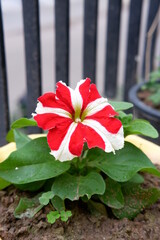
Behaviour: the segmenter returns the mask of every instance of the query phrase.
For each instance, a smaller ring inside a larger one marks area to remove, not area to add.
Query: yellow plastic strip
[[[138,136],[132,135],[128,136],[127,136],[125,140],[132,143],[144,152],[148,157],[154,164],[160,164],[160,146],[157,145],[153,143]]]
[[[14,143],[10,143],[2,147],[0,147],[0,162],[3,162],[10,154],[11,153],[16,150],[16,144]],[[28,136],[32,139],[34,139],[40,137],[46,136],[46,134],[32,134]]]
[[[152,162],[156,164],[160,164],[160,146],[157,145],[138,136],[132,135],[128,136],[127,136],[125,140],[132,143],[139,148],[149,157]],[[0,162],[3,162],[10,154],[12,152],[16,150],[16,146],[15,143],[10,143],[2,147],[0,147]],[[33,134],[28,136],[33,139],[40,137],[45,136],[46,136],[45,134]]]

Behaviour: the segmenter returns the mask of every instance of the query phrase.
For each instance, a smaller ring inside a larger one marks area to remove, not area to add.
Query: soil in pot
[[[150,100],[149,97],[152,96],[152,92],[149,90],[140,90],[137,94],[138,98],[145,104],[148,106],[149,106],[155,109],[160,111],[160,104],[155,105],[153,102],[153,101]]]
[[[124,219],[122,220],[115,219],[111,213],[108,214],[108,216],[96,215],[91,215],[87,210],[84,205],[80,205],[77,201],[72,207],[72,211],[73,215],[67,223],[59,221],[52,225],[48,223],[46,219],[46,214],[51,210],[48,206],[41,210],[34,218],[30,219],[16,219],[13,215],[14,208],[15,208],[20,197],[25,196],[27,194],[18,190],[13,187],[8,187],[8,188],[0,192],[0,239],[5,240],[67,240],[111,240],[124,240],[131,239],[144,240],[148,239],[159,240],[160,238],[159,234],[160,218],[160,200],[155,204],[141,213],[133,220]],[[160,188],[160,179],[147,174],[145,174],[145,181],[144,186],[155,186]]]

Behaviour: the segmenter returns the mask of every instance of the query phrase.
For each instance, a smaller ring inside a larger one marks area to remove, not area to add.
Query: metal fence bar
[[[69,0],[55,0],[55,32],[56,32],[55,36],[56,40],[55,42],[56,62],[56,82],[60,80],[62,80],[68,84],[69,84]]]
[[[24,26],[25,48],[26,64],[27,86],[27,113],[28,117],[31,117],[31,113],[33,113],[35,109],[37,101],[37,99],[41,94],[41,67],[40,46],[40,36],[39,15],[39,5],[38,0],[24,0],[22,1],[23,5],[23,18]],[[38,132],[41,131],[37,128],[34,129],[30,127],[29,132]]]
[[[98,5],[98,1],[96,0],[85,0],[84,3],[84,43],[83,62],[83,76],[84,78],[89,77],[95,84],[96,78],[96,53],[97,33],[97,17]]]
[[[128,92],[131,87],[136,83],[136,76],[137,64],[136,57],[138,53],[139,34],[140,30],[141,11],[142,7],[142,1],[140,0],[131,0],[130,7],[129,27],[128,40],[128,44],[126,62],[126,70],[124,86],[124,100],[128,101]]]
[[[117,84],[117,78],[118,60],[118,56],[119,38],[120,22],[121,4],[121,0],[109,0],[108,13],[107,36],[106,34],[106,51],[105,70],[105,94],[107,97],[111,97],[111,98],[116,96]]]
[[[1,12],[1,0],[0,3],[0,146],[1,146],[6,143],[5,137],[9,128],[9,111],[8,100],[7,81],[6,65],[5,56],[5,55],[4,36],[3,31],[2,10]]]

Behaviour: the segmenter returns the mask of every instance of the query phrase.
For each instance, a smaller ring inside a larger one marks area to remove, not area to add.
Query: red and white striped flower
[[[114,118],[117,114],[106,98],[101,97],[98,92],[95,84],[90,84],[90,79],[88,78],[79,82],[74,90],[67,86],[61,81],[57,83],[56,93],[47,93],[38,98],[38,103],[35,111],[34,118],[37,122],[38,126],[45,130],[49,130],[47,138],[51,153],[55,158],[63,162],[64,161],[70,160],[77,156],[81,155],[84,143],[87,142],[88,148],[98,147],[102,149],[106,152],[114,151],[122,148],[124,144],[123,128],[121,123],[118,119]]]

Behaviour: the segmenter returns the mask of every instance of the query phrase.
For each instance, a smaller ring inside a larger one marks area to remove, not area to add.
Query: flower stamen
[[[77,123],[81,122],[81,119],[80,118],[76,118],[75,121]]]

